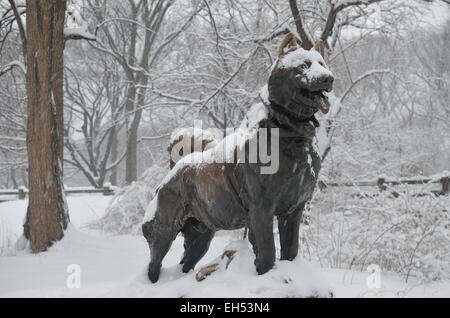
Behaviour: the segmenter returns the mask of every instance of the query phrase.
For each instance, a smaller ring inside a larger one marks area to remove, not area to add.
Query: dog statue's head
[[[326,93],[331,91],[333,87],[334,77],[323,59],[325,47],[323,40],[319,40],[311,50],[306,50],[298,46],[296,38],[293,33],[289,33],[284,38],[279,48],[279,58],[272,71],[268,82],[269,100],[274,107],[282,108],[276,110],[284,113],[288,116],[294,116],[300,118],[310,118],[319,110],[324,113],[328,113],[330,106]]]

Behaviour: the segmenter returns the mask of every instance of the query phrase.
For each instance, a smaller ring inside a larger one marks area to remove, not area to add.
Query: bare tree
[[[108,173],[113,172],[125,156],[126,150],[119,156],[118,149],[118,134],[124,124],[124,99],[122,95],[124,85],[121,80],[117,65],[100,54],[101,60],[92,61],[92,56],[82,60],[83,66],[77,65],[77,70],[69,70],[66,74],[66,98],[67,102],[66,121],[66,147],[68,154],[65,161],[79,170],[93,187],[103,187]],[[117,184],[116,174],[113,174],[112,184]],[[78,139],[74,140],[73,135],[76,135]]]
[[[74,174],[78,170],[93,186],[101,186],[108,177],[117,185],[117,170],[121,178],[123,169],[128,183],[137,177],[137,169],[165,161],[164,145],[172,128],[192,124],[193,120],[200,118],[208,125],[224,129],[237,125],[250,105],[259,101],[259,91],[270,74],[270,65],[276,60],[275,47],[279,36],[296,29],[305,49],[319,37],[327,43],[327,62],[337,76],[334,97],[334,111],[325,117],[318,116],[321,123],[318,133],[323,158],[329,158],[328,154],[340,139],[332,138],[343,133],[342,126],[350,124],[346,117],[348,108],[355,105],[357,97],[368,104],[391,111],[391,99],[409,115],[411,124],[417,117],[431,120],[432,116],[423,114],[422,105],[428,104],[433,110],[436,122],[446,115],[445,102],[428,99],[420,82],[427,84],[429,95],[444,96],[440,100],[445,101],[444,80],[436,81],[422,69],[418,69],[414,78],[409,77],[412,71],[404,73],[394,67],[394,63],[381,65],[377,46],[370,52],[361,48],[382,35],[387,39],[400,38],[405,31],[405,17],[420,13],[419,6],[427,1],[356,0],[322,1],[317,0],[283,1],[271,0],[256,2],[250,0],[226,1],[201,0],[164,2],[158,1],[120,1],[86,0],[82,15],[96,36],[72,30],[66,39],[84,38],[91,41],[80,48],[68,45],[66,100],[66,154],[64,161]],[[4,41],[0,69],[7,80],[1,82],[0,147],[4,154],[0,163],[1,171],[11,185],[19,187],[21,171],[26,167],[23,123],[26,119],[20,88],[20,73],[25,65],[17,57],[21,35],[19,27],[11,24],[16,15],[23,15],[26,9],[20,5],[14,10],[3,2],[0,6],[4,12],[0,31],[2,35],[11,30],[8,43]],[[428,72],[443,78],[432,66]],[[357,105],[362,117],[363,105]],[[374,62],[368,62],[368,55],[373,56]],[[356,35],[346,36],[349,29]],[[369,93],[360,96],[362,89]],[[420,48],[409,48],[420,53]],[[112,66],[117,74],[110,73]]]
[[[128,1],[125,6],[117,3],[110,5],[106,1],[90,0],[88,2],[93,11],[98,24],[96,28],[98,32],[102,32],[105,44],[99,44],[96,48],[113,57],[118,64],[122,67],[128,81],[128,86],[126,96],[126,110],[129,115],[127,124],[126,183],[130,183],[137,180],[137,156],[138,134],[140,124],[147,97],[147,90],[149,82],[150,69],[155,66],[157,59],[164,49],[168,45],[185,29],[191,18],[178,29],[170,33],[164,38],[157,42],[158,36],[167,12],[174,2],[173,0],[167,1],[163,0],[153,1],[142,0],[138,1]],[[111,16],[105,16],[104,12],[108,12]],[[124,16],[124,12],[129,12],[128,16]]]
[[[26,97],[27,111],[20,114],[9,107],[5,107],[8,111],[2,118],[10,124],[8,130],[20,129],[25,132],[25,126],[21,122],[26,122],[26,140],[28,179],[24,178],[23,185],[29,184],[30,191],[29,204],[24,229],[24,235],[29,241],[33,252],[44,251],[56,241],[61,239],[69,221],[69,217],[64,195],[63,182],[64,119],[63,110],[63,55],[66,39],[87,38],[83,36],[66,36],[65,27],[66,1],[51,2],[45,1],[28,1],[25,5],[16,5],[15,0],[8,0],[9,8],[1,6],[4,11],[0,25],[1,39],[1,50],[11,34],[18,30],[23,60],[17,59],[0,68],[0,76],[9,73],[14,79],[14,69],[19,68],[26,76]],[[4,141],[20,143],[25,141],[20,137],[5,136]],[[15,170],[11,169],[11,178],[13,185],[17,186]],[[7,157],[13,148],[22,149],[9,143]],[[26,12],[26,28],[23,22],[22,17]],[[17,104],[22,101],[17,92]],[[25,163],[21,163],[22,175]],[[16,92],[20,86],[16,84]]]

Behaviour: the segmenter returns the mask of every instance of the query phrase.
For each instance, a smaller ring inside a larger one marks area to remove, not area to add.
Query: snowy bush
[[[105,232],[118,235],[127,234],[140,234],[140,225],[144,216],[146,207],[151,200],[158,185],[168,172],[168,168],[162,167],[158,165],[152,165],[143,175],[138,181],[133,183],[118,190],[106,210],[105,216],[91,225],[92,228],[99,229]]]
[[[436,280],[450,277],[450,231],[449,222],[450,200],[448,196],[436,197],[432,194],[417,196],[407,189],[396,198],[388,191],[380,193],[374,188],[371,196],[362,196],[350,189],[336,188],[317,193],[310,206],[306,224],[301,227],[301,248],[304,256],[317,261],[324,267],[359,269],[365,271],[370,264],[378,264],[383,271],[399,272],[407,281],[412,275],[424,280]]]

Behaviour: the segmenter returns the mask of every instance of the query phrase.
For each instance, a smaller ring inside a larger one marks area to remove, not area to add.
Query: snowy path
[[[21,252],[14,256],[0,256],[0,297],[194,297],[268,297],[303,296],[314,291],[323,296],[331,289],[337,297],[450,297],[450,282],[427,285],[404,284],[399,277],[381,274],[381,289],[369,289],[365,283],[369,273],[348,271],[340,269],[319,269],[301,260],[293,262],[278,262],[275,269],[263,276],[257,276],[254,270],[251,252],[245,244],[241,244],[239,255],[231,264],[227,271],[214,274],[202,283],[196,282],[193,273],[183,275],[176,265],[183,251],[181,237],[177,239],[164,262],[160,282],[152,286],[146,278],[145,270],[148,259],[148,247],[143,237],[125,236],[102,236],[97,233],[86,230],[84,226],[102,215],[108,200],[103,197],[72,197],[68,200],[73,225],[67,232],[65,238],[46,253],[35,255]],[[19,235],[26,205],[26,200],[0,204],[0,237],[4,237],[0,243],[7,243],[6,236],[15,237]],[[217,257],[229,242],[237,239],[233,234],[221,232],[216,236],[208,253],[202,261],[203,265]],[[81,271],[81,288],[69,289],[65,283],[70,274],[67,270],[70,264],[79,264]]]

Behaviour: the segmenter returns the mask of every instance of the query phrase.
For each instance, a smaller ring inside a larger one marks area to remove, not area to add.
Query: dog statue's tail
[[[202,152],[212,148],[216,146],[218,142],[218,136],[217,136],[208,130],[196,129],[182,129],[177,131],[172,135],[168,149],[169,154],[170,158],[170,170],[174,167],[177,162],[191,153],[200,151]]]

